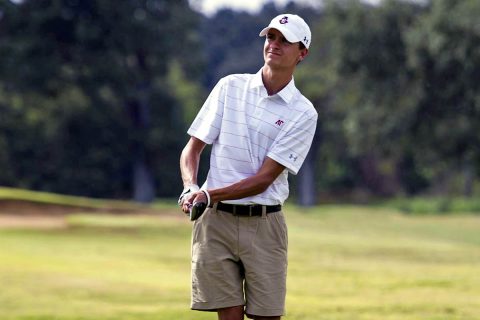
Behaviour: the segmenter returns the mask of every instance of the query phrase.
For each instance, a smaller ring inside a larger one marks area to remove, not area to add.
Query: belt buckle
[[[253,213],[252,210],[253,212],[253,208],[254,206],[253,205],[250,205],[248,206],[249,210],[249,217],[252,217]]]

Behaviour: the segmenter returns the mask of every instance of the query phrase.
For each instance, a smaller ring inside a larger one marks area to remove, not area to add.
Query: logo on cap
[[[284,24],[288,23],[288,16],[284,16],[283,18],[279,20],[280,24]]]

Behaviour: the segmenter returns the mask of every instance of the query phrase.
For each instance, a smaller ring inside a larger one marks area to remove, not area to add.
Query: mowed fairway
[[[286,319],[334,319],[423,320],[480,319],[480,215],[410,216],[379,208],[345,206],[323,206],[305,211],[293,206],[285,208],[289,230],[289,270]],[[0,227],[0,320],[129,319],[217,319],[215,314],[189,311],[190,277],[190,222],[173,206],[163,206],[156,214],[143,215],[81,214],[68,214],[62,224],[42,225],[41,229],[31,225]]]

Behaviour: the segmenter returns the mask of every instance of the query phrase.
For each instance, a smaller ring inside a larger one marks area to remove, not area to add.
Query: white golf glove
[[[183,190],[183,191],[180,196],[178,200],[178,204],[181,205],[185,197],[191,193],[192,193],[196,192],[200,190],[199,186],[195,184],[191,184],[193,185],[186,186]]]

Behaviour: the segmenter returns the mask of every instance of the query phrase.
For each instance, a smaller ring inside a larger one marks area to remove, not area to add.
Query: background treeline
[[[358,1],[332,1],[316,7],[306,7],[291,3],[282,8],[269,3],[257,14],[224,10],[211,17],[202,16],[182,0],[32,0],[16,1],[0,0],[0,185],[96,197],[125,198],[148,201],[156,197],[175,197],[182,189],[178,166],[179,154],[188,138],[185,132],[209,91],[221,76],[234,72],[257,72],[263,63],[262,51],[263,41],[257,34],[273,16],[286,11],[302,15],[312,28],[313,38],[309,57],[299,65],[295,79],[297,85],[314,104],[320,114],[316,139],[300,175],[292,178],[293,196],[303,204],[334,200],[364,200],[373,197],[392,197],[408,195],[475,196],[480,170],[480,14],[480,2],[475,0],[383,1],[379,6],[370,6]]]

